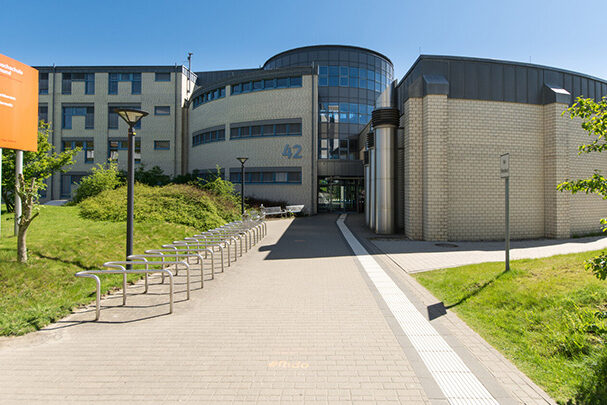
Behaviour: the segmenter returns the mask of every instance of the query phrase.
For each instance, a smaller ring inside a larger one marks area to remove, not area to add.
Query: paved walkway
[[[184,403],[404,403],[408,404],[447,403],[445,395],[385,303],[384,299],[352,252],[336,224],[337,215],[322,215],[314,217],[269,221],[268,236],[247,255],[205,284],[204,290],[194,290],[189,301],[185,300],[183,274],[176,278],[177,298],[174,315],[167,315],[166,287],[153,283],[149,294],[141,295],[142,285],[129,287],[128,307],[121,307],[121,295],[115,294],[103,299],[100,323],[87,322],[94,317],[93,308],[87,308],[39,332],[16,338],[0,338],[0,403],[130,403],[135,402]],[[359,239],[422,315],[438,332],[496,400],[500,403],[550,403],[546,395],[451,313],[436,314],[431,310],[437,301],[365,239]],[[346,221],[355,234],[363,232],[357,224]],[[192,274],[192,286],[198,286],[195,270]]]
[[[504,261],[504,242],[493,241],[485,242],[442,242],[412,241],[404,238],[388,237],[381,237],[365,233],[368,238],[382,251],[390,256],[405,271],[411,273],[472,264],[489,262]],[[541,258],[561,254],[566,254],[605,249],[607,248],[607,236],[559,240],[550,239],[511,241],[510,260]],[[357,216],[357,222],[362,222],[365,217]]]

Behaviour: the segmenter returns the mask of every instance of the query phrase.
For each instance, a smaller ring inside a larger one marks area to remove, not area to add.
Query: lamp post
[[[128,124],[128,158],[127,181],[127,227],[126,250],[126,257],[130,256],[133,252],[133,230],[134,196],[134,139],[135,133],[132,129],[140,119],[148,115],[147,112],[135,109],[121,108],[117,108],[113,110]]]
[[[241,215],[244,216],[244,197],[245,199],[244,190],[244,181],[245,171],[244,167],[245,163],[248,159],[247,157],[237,157],[237,159],[241,164]]]

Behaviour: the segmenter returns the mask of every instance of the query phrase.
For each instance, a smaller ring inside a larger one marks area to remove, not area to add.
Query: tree
[[[38,215],[38,191],[46,188],[45,180],[54,173],[67,171],[69,165],[74,163],[73,157],[79,152],[80,148],[69,150],[59,153],[54,152],[54,147],[49,143],[48,139],[51,132],[49,124],[40,120],[38,135],[38,150],[34,152],[23,152],[23,174],[15,185],[15,178],[13,174],[15,170],[15,150],[3,150],[3,175],[2,183],[4,201],[8,203],[16,192],[21,199],[22,216],[18,222],[19,227],[18,234],[18,261],[23,262],[27,261],[26,235],[29,225]]]
[[[50,124],[40,120],[38,132],[38,150],[35,152],[24,152],[23,157],[23,172],[25,181],[29,184],[30,180],[35,177],[39,189],[46,189],[46,185],[45,180],[53,174],[57,172],[63,173],[67,171],[69,165],[74,164],[73,157],[81,150],[78,148],[60,153],[53,152],[54,147],[48,140],[51,134]],[[3,149],[2,170],[2,195],[3,199],[7,205],[7,211],[11,213],[14,209],[13,205],[15,189],[15,150],[9,149]]]
[[[563,114],[568,113],[571,119],[576,117],[581,118],[582,122],[581,126],[588,134],[592,138],[591,142],[587,144],[583,144],[578,147],[579,154],[585,153],[602,152],[607,150],[607,98],[603,97],[601,101],[597,103],[592,99],[578,97],[573,105],[563,112]],[[558,191],[569,191],[573,194],[580,192],[599,194],[603,199],[607,199],[607,179],[603,176],[599,170],[595,170],[592,176],[585,179],[571,180],[567,180],[557,186]],[[585,266],[586,269],[593,272],[598,279],[603,280],[607,279],[607,255],[601,253],[600,255],[586,261]],[[603,232],[607,232],[607,218],[602,218],[600,222],[603,226]]]

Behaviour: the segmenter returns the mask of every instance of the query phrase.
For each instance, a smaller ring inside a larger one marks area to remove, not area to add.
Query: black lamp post
[[[244,192],[245,174],[244,164],[249,159],[246,157],[237,157],[237,159],[241,164],[241,215],[244,216],[244,200],[245,196]]]
[[[134,139],[135,133],[132,129],[140,119],[148,115],[148,113],[144,111],[134,109],[122,108],[117,108],[113,110],[128,124],[128,158],[127,181],[127,229],[126,252],[126,257],[132,255],[133,251],[133,230],[134,196]]]

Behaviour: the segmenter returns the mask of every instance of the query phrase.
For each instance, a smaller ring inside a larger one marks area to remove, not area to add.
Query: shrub
[[[74,195],[72,202],[76,204],[88,198],[95,196],[104,191],[115,189],[120,183],[119,173],[115,162],[111,161],[104,165],[98,164],[97,167],[92,167],[92,173],[82,179]]]
[[[237,206],[226,199],[191,185],[171,185],[159,187],[152,187],[141,184],[135,184],[135,193],[134,218],[136,222],[166,222],[193,226],[200,230],[204,230],[217,227],[227,222],[239,219]],[[95,197],[84,200],[79,204],[81,216],[89,219],[111,221],[126,221],[126,187],[121,187],[117,189],[105,191]]]

